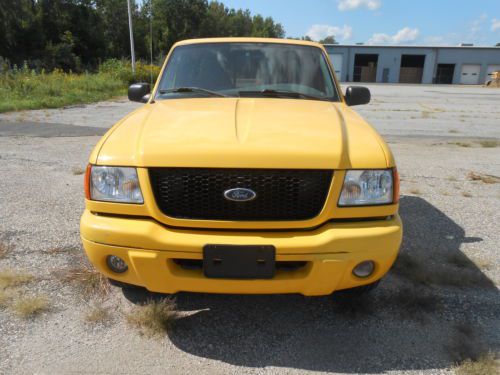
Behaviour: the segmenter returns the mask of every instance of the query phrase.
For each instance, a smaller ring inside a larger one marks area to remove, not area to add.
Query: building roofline
[[[325,47],[345,47],[352,48],[350,47],[363,48],[403,48],[426,49],[483,49],[500,50],[500,46],[435,46],[427,45],[429,46],[421,45],[378,45],[356,44],[324,44]]]

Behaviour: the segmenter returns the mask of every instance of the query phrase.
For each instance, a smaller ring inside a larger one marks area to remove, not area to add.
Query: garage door
[[[462,65],[461,78],[460,84],[464,84],[475,85],[479,84],[479,78],[481,65],[471,64],[464,64],[466,65]]]
[[[329,54],[329,56],[333,66],[338,80],[342,80],[342,72],[343,54]]]
[[[487,82],[493,79],[493,72],[500,72],[500,65],[488,65],[487,70],[486,82]]]

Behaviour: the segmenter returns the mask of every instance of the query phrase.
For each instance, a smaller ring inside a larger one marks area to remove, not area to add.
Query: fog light
[[[123,260],[117,256],[111,255],[106,258],[106,262],[108,266],[113,272],[117,273],[121,273],[125,272],[128,268],[128,267],[124,260]]]
[[[365,278],[371,276],[375,268],[374,262],[372,261],[364,261],[355,266],[352,272],[353,272],[354,275],[361,278]]]

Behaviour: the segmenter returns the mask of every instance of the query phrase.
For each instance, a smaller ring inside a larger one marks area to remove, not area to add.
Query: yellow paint
[[[89,159],[92,165],[136,166],[145,203],[140,205],[86,201],[86,209],[81,221],[81,234],[86,253],[94,265],[108,277],[130,283],[144,286],[153,291],[169,293],[185,291],[228,293],[301,293],[307,295],[319,295],[372,282],[383,276],[396,258],[401,241],[401,223],[397,213],[399,204],[365,207],[336,207],[346,169],[390,168],[396,165],[390,149],[372,127],[342,101],[337,103],[307,100],[264,98],[184,98],[158,101],[146,104],[123,119],[110,129],[96,146]],[[317,217],[306,221],[268,222],[214,221],[176,219],[165,216],[156,205],[149,181],[147,167],[189,167],[331,169],[335,171],[325,206]],[[208,244],[271,244],[277,248],[277,260],[293,260],[308,261],[307,266],[301,270],[277,275],[273,280],[225,280],[204,278],[201,271],[186,271],[172,262],[174,258],[201,259],[203,245]],[[218,39],[184,41],[178,44],[236,41],[288,43],[324,47],[312,42],[251,38],[222,38]],[[359,261],[373,259],[377,265],[375,275],[362,280],[352,276],[351,270]],[[112,274],[105,264],[106,255],[121,256],[129,265],[129,270],[123,275]],[[343,223],[332,222],[331,219],[364,218],[369,217],[392,217],[392,219]],[[234,229],[250,229],[254,231],[238,231]]]

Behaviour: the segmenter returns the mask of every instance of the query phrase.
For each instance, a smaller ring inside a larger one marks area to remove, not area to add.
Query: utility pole
[[[135,76],[135,52],[134,45],[133,28],[132,19],[131,4],[131,0],[127,0],[128,10],[129,29],[130,37],[131,58],[132,70],[133,75]]]

